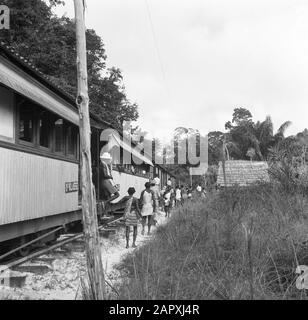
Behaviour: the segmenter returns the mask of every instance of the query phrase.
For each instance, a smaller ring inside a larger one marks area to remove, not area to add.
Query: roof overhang
[[[79,126],[79,117],[78,110],[73,106],[43,85],[26,73],[11,63],[1,56],[0,57],[0,83],[26,97],[38,104],[54,113],[58,114],[65,119]]]

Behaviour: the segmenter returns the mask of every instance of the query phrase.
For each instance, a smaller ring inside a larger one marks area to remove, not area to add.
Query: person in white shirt
[[[153,223],[153,215],[156,210],[155,195],[153,191],[151,190],[151,186],[150,182],[146,182],[145,185],[145,189],[141,192],[140,199],[140,203],[142,219],[142,230],[141,234],[144,235],[146,222],[148,223],[148,235],[150,235],[151,226]]]
[[[169,178],[167,182],[167,186],[171,187],[172,186],[172,182],[170,178]]]
[[[160,187],[160,180],[158,176],[159,175],[155,175],[154,180],[153,178],[155,185],[156,185]]]
[[[179,186],[177,186],[175,191],[175,195],[176,205],[177,206],[182,203],[182,194],[181,190]]]

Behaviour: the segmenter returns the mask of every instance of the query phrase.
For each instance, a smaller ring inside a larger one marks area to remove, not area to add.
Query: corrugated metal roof
[[[226,180],[226,186],[228,187],[237,185],[240,186],[247,186],[257,182],[266,182],[266,183],[270,181],[268,171],[268,166],[267,162],[260,162],[240,160],[229,160],[225,162]],[[222,163],[220,161],[219,166],[217,180],[217,185],[225,186],[224,179]]]

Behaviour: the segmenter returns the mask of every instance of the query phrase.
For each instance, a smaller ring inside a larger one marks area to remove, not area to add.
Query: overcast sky
[[[294,134],[308,126],[308,0],[87,0],[87,28],[93,28],[103,38],[108,59],[108,66],[116,66],[122,70],[127,93],[130,100],[138,103],[140,115],[139,125],[154,136],[162,137],[170,135],[177,126],[193,127],[202,131],[213,130],[224,130],[224,123],[232,118],[233,108],[242,106],[250,110],[256,120],[262,120],[270,114],[276,128],[287,119],[293,122],[286,134]],[[73,0],[66,0],[65,7],[57,9],[57,13],[73,17]]]

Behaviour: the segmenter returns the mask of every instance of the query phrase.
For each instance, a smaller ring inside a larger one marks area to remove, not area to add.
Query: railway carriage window
[[[62,153],[64,153],[64,123],[63,119],[57,119],[54,124],[55,124],[55,152]]]
[[[28,152],[30,147],[36,154],[40,154],[44,156],[52,156],[57,159],[61,159],[75,162],[78,160],[80,151],[79,148],[79,131],[78,126],[75,125],[55,114],[25,98],[18,95],[16,97],[17,115],[16,132],[17,142],[25,147]]]
[[[25,104],[24,104],[20,106],[19,117],[19,139],[26,142],[33,143],[34,143],[34,122],[35,122],[33,106]]]
[[[40,113],[39,122],[39,142],[40,146],[48,148],[50,148],[50,141],[51,123],[51,119],[50,121],[51,114],[47,111],[43,111]]]
[[[72,125],[68,124],[66,132],[67,136],[67,154],[76,157],[77,155],[77,150],[78,136],[78,132],[76,127]]]

